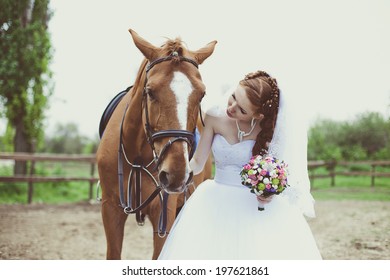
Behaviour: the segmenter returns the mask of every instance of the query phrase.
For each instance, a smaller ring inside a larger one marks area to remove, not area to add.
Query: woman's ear
[[[260,113],[255,113],[257,114],[254,114],[253,118],[254,118],[259,121],[261,121],[264,117],[264,115]]]

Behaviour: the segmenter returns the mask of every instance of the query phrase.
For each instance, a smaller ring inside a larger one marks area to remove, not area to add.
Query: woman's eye
[[[240,107],[239,108],[241,113],[245,115],[248,113]],[[235,94],[234,93],[231,95],[234,100],[236,100]]]

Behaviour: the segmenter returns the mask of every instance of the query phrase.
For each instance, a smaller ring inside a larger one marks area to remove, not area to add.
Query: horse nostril
[[[167,186],[169,183],[168,177],[168,173],[164,171],[161,171],[159,174],[159,180],[161,184]]]

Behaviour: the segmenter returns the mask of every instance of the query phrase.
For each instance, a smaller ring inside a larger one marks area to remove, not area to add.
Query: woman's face
[[[244,89],[240,84],[236,89],[231,95],[228,100],[228,105],[226,111],[227,114],[230,118],[245,121],[251,121],[254,116],[255,118],[255,111],[252,104],[249,99]]]

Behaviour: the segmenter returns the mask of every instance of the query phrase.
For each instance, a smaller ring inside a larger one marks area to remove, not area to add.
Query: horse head
[[[143,119],[146,137],[153,151],[158,172],[158,180],[167,193],[182,193],[192,181],[192,172],[189,165],[189,161],[194,151],[194,135],[200,109],[200,103],[205,93],[205,87],[197,66],[202,63],[213,53],[216,41],[212,41],[204,47],[196,51],[188,50],[179,38],[167,41],[163,46],[157,47],[147,41],[130,29],[129,31],[137,48],[142,52],[148,62],[144,75],[143,104],[144,108]]]

